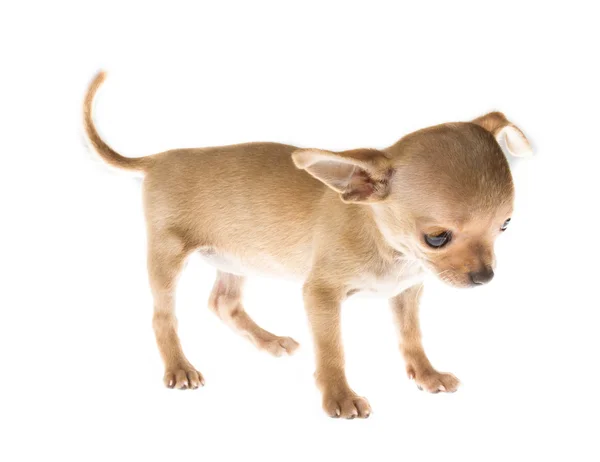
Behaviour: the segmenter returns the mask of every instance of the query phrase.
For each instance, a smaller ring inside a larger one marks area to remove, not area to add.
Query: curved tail
[[[110,165],[122,169],[129,170],[146,171],[153,161],[150,157],[132,158],[124,157],[115,151],[102,140],[95,127],[92,118],[92,109],[94,98],[98,89],[105,79],[106,75],[105,71],[100,71],[94,78],[87,91],[84,103],[83,110],[85,130],[88,138],[96,151],[102,158],[106,162]]]

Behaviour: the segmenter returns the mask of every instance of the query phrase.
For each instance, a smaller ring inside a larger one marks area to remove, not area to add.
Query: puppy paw
[[[285,355],[292,355],[296,350],[300,344],[293,339],[289,337],[284,337],[272,336],[274,337],[267,340],[258,340],[258,347],[268,352],[274,356],[279,357]]]
[[[166,387],[184,390],[185,389],[196,389],[199,387],[204,385],[204,379],[201,373],[196,370],[191,365],[181,368],[176,367],[172,368],[168,368],[165,373],[163,381],[164,381]]]
[[[372,410],[366,398],[358,396],[350,390],[331,394],[329,393],[325,393],[323,399],[323,408],[330,417],[337,418],[341,417],[346,419],[363,418],[368,418],[372,412]]]
[[[414,380],[420,390],[424,390],[433,393],[445,392],[452,393],[456,391],[460,385],[460,381],[452,374],[439,372],[433,369],[417,370],[408,366],[407,371],[409,378]]]

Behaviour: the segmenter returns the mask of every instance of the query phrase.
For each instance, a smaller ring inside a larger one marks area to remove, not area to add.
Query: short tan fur
[[[257,347],[277,356],[293,353],[299,344],[291,338],[274,335],[258,326],[246,312],[242,302],[244,279],[255,272],[295,277],[303,282],[303,296],[316,351],[316,382],[322,393],[324,412],[333,417],[368,417],[372,410],[367,400],[353,391],[346,379],[340,330],[341,302],[358,291],[371,291],[388,298],[398,326],[401,350],[408,374],[420,388],[432,392],[454,392],[460,383],[454,375],[434,370],[423,349],[418,318],[423,276],[429,271],[453,286],[470,287],[490,281],[496,264],[492,246],[512,213],[514,191],[510,168],[497,140],[504,136],[511,155],[526,156],[532,152],[524,133],[497,111],[468,122],[444,124],[410,133],[385,150],[363,149],[336,152],[319,149],[304,149],[276,143],[253,143],[197,149],[176,149],[141,158],[128,158],[117,153],[100,138],[91,119],[94,95],[105,78],[103,71],[94,78],[84,101],[84,122],[88,138],[99,155],[111,166],[144,173],[143,192],[148,242],[148,273],[154,301],[153,327],[165,367],[164,384],[170,388],[195,389],[204,383],[203,377],[186,358],[179,341],[175,311],[176,281],[185,261],[192,252],[198,252],[218,270],[208,307],[236,331],[250,339]]]

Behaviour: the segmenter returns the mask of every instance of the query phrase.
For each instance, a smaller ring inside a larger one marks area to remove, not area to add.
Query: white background
[[[139,2],[4,2],[0,12],[0,189],[1,209],[0,460],[39,460],[380,460],[599,460],[598,293],[598,81],[598,15],[583,3],[571,1],[558,8],[547,2],[410,3],[272,2],[141,3]],[[517,208],[510,229],[497,244],[499,264],[494,284],[475,290],[453,290],[434,281],[426,288],[421,315],[425,347],[436,368],[455,373],[464,384],[454,395],[427,395],[407,380],[386,300],[352,298],[344,308],[344,332],[351,387],[369,399],[375,413],[366,421],[331,420],[324,415],[313,379],[312,349],[298,283],[251,279],[245,298],[248,311],[264,328],[298,339],[302,348],[291,358],[272,358],[229,331],[206,307],[215,271],[193,257],[181,279],[178,302],[180,333],[187,356],[206,378],[205,389],[181,392],[162,388],[162,367],[151,329],[152,302],[146,278],[145,237],[139,181],[93,161],[82,140],[81,102],[88,83],[99,68],[108,70],[108,79],[98,96],[95,117],[100,132],[115,149],[133,157],[167,149],[264,140],[331,149],[388,146],[410,131],[442,122],[466,120],[498,108],[523,129],[535,147],[536,159],[517,165]]]

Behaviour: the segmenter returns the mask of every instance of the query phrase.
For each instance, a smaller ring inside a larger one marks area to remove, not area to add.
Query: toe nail
[[[442,385],[440,385],[438,389],[440,391],[446,391],[446,388]]]

